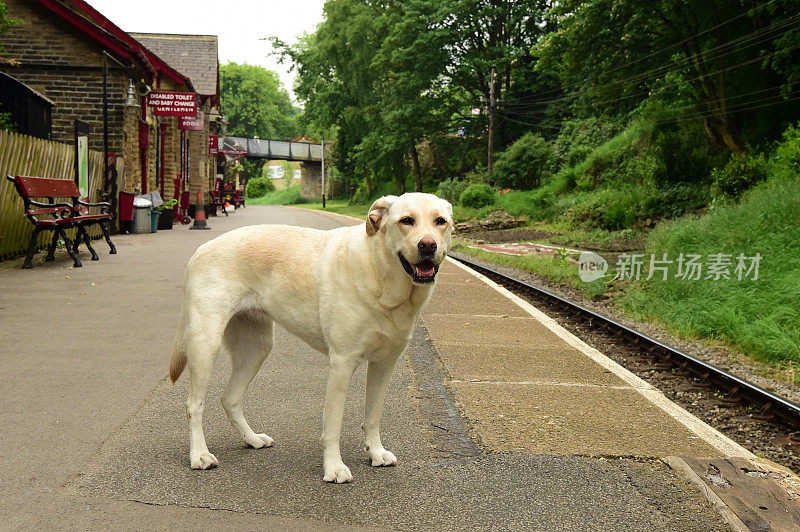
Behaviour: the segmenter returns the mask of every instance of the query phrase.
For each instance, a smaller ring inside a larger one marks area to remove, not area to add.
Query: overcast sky
[[[269,56],[271,49],[270,43],[259,39],[275,35],[286,42],[295,42],[296,38],[304,32],[311,33],[322,19],[323,0],[159,0],[122,1],[118,0],[86,0],[96,9],[125,31],[155,33],[207,34],[219,35],[219,58],[221,64],[232,61],[263,66],[278,73],[285,87],[293,96],[292,87],[295,73],[288,73],[289,64],[279,65],[275,56]]]

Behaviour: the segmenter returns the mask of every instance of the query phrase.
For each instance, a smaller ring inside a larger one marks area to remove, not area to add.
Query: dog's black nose
[[[437,246],[436,242],[433,238],[429,237],[423,237],[418,243],[418,248],[421,253],[426,254],[432,254],[436,252]]]

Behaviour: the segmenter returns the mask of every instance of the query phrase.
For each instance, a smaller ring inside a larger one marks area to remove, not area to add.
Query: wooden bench
[[[36,249],[38,235],[43,231],[48,230],[54,232],[45,261],[53,261],[58,238],[63,239],[67,250],[74,263],[74,267],[82,267],[78,254],[78,247],[82,239],[92,256],[92,260],[98,260],[97,254],[91,245],[89,236],[86,228],[96,224],[100,226],[110,249],[110,254],[116,254],[116,249],[110,238],[109,228],[112,217],[110,202],[89,203],[80,199],[81,194],[76,183],[71,179],[57,179],[23,176],[6,176],[12,182],[24,203],[24,216],[35,226],[25,258],[24,268],[31,268],[33,255]],[[77,228],[76,238],[74,242],[67,236],[66,229]],[[101,212],[92,214],[89,208],[99,208]],[[70,202],[57,202],[54,200],[67,198]],[[47,203],[35,200],[31,198],[47,199]]]

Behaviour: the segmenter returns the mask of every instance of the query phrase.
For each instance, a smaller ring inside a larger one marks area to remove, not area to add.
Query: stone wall
[[[51,141],[74,143],[74,119],[86,121],[90,125],[89,142],[90,149],[102,151],[103,130],[102,111],[103,90],[102,51],[95,43],[34,0],[6,0],[9,18],[22,21],[2,36],[2,43],[6,58],[20,61],[22,65],[15,67],[3,65],[0,70],[24,83],[53,101]],[[109,61],[108,85],[109,119],[109,150],[123,155],[123,105],[128,85],[128,75],[117,65]]]
[[[162,117],[158,120],[164,127],[164,183],[163,187],[165,200],[174,198],[174,180],[180,172],[180,148],[181,136],[178,127],[178,119],[174,117]]]
[[[202,190],[206,201],[208,202],[207,191],[213,188],[216,171],[216,165],[215,158],[208,153],[208,136],[210,132],[209,118],[211,109],[210,104],[207,100],[197,107],[205,113],[204,127],[203,131],[187,131],[186,135],[189,141],[189,160],[187,188],[190,192],[193,202],[198,190]]]
[[[303,162],[300,166],[301,170],[301,195],[303,198],[316,199],[322,197],[321,167],[320,163],[307,163]]]
[[[141,175],[138,148],[139,106],[135,104],[124,106],[123,135],[123,151],[126,155],[123,164],[123,173],[117,177],[120,183],[119,190],[131,193],[140,188],[141,182]]]

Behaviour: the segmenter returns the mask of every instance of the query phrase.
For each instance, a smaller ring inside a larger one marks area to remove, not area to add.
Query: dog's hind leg
[[[232,372],[227,386],[222,395],[222,404],[229,420],[248,445],[254,448],[270,447],[274,440],[267,435],[254,433],[243,415],[243,399],[247,388],[272,348],[274,327],[272,318],[264,312],[251,311],[238,314],[229,321],[223,337],[223,348],[231,354]]]
[[[183,335],[186,349],[187,367],[189,374],[189,391],[186,406],[186,413],[189,424],[190,440],[190,464],[192,469],[208,469],[218,465],[218,459],[209,452],[205,439],[202,424],[207,389],[214,365],[215,360],[220,350],[224,323],[224,318],[213,314],[189,320],[193,325],[190,333]]]

